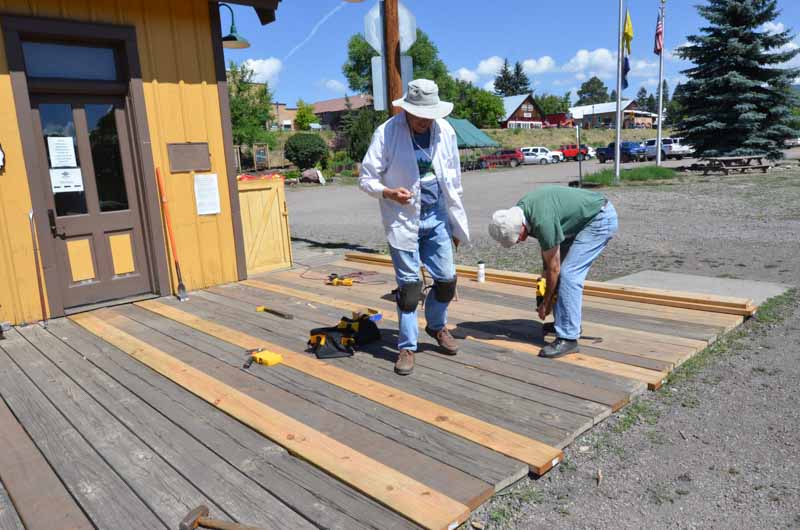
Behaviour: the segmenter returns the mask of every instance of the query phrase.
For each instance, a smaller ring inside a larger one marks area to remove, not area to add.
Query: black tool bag
[[[310,333],[310,338],[308,344],[309,350],[320,359],[328,359],[352,356],[358,348],[381,339],[380,331],[375,322],[371,321],[367,315],[357,320],[343,317],[337,326],[312,329]]]

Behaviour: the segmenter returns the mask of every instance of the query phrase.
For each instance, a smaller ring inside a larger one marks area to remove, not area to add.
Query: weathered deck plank
[[[175,527],[158,518],[155,513],[102,457],[18,366],[8,353],[26,350],[34,356],[38,354],[17,331],[12,331],[0,346],[0,393],[7,404],[72,495],[96,527],[125,530],[158,529],[170,530]]]
[[[465,439],[447,433],[433,426],[330,384],[287,367],[279,365],[267,370],[251,370],[252,374],[259,379],[309,401],[333,413],[394,441],[493,485],[497,492],[527,474],[528,466]],[[116,310],[129,318],[167,335],[195,349],[238,368],[242,360],[242,349],[135,306],[128,306]]]
[[[123,352],[68,320],[62,319],[50,322],[50,330],[96,366],[198,440],[216,454],[258,483],[286,504],[320,527],[339,530],[374,529],[408,530],[415,525],[302,460],[290,455],[285,449],[169,380],[156,374],[150,369]],[[198,333],[197,337],[207,337]]]
[[[26,530],[22,523],[18,514],[1,480],[0,481],[0,529],[5,530]],[[47,491],[42,489],[42,496],[47,495]]]

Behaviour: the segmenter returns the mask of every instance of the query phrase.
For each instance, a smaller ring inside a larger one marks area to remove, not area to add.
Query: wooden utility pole
[[[386,68],[387,98],[387,107],[391,115],[397,114],[400,110],[392,106],[392,101],[399,99],[403,96],[404,88],[402,84],[399,29],[399,13],[398,0],[382,0],[383,7],[384,41],[384,57]]]

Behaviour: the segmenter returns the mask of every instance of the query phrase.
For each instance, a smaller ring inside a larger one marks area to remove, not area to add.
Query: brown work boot
[[[414,366],[414,352],[407,349],[401,349],[397,360],[394,369],[397,374],[405,376],[412,373]]]
[[[458,350],[458,346],[455,339],[446,326],[437,332],[428,327],[425,330],[428,335],[437,340],[438,344],[445,355],[456,355]]]

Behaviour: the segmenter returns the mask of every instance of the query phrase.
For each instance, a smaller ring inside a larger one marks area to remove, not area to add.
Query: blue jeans
[[[572,340],[577,340],[581,333],[583,287],[585,279],[593,262],[601,253],[618,230],[617,213],[610,201],[578,234],[564,259],[563,255],[558,286],[558,296],[554,307],[555,329],[557,337]]]
[[[389,246],[398,286],[420,281],[420,262],[424,265],[429,275],[435,280],[445,281],[452,280],[456,274],[447,212],[444,206],[421,214],[419,230],[418,249],[414,251],[405,251]],[[419,333],[417,311],[402,312],[398,307],[399,327],[398,349],[406,349],[416,352]],[[435,331],[442,329],[446,324],[448,303],[439,302],[435,296],[434,290],[430,288],[425,303],[425,314],[428,327]]]

